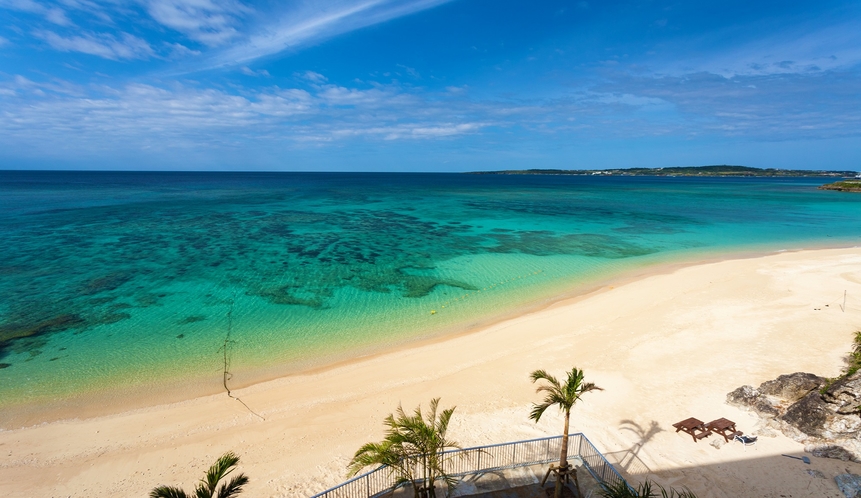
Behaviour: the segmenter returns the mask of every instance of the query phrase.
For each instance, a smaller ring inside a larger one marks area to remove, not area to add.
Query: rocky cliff
[[[776,379],[762,383],[757,389],[747,385],[738,388],[727,395],[727,403],[757,413],[762,419],[755,434],[767,436],[772,435],[774,430],[779,430],[789,437],[805,445],[805,450],[817,456],[861,462],[861,419],[859,407],[861,403],[861,371],[836,381],[825,389],[827,379],[808,373],[799,372],[781,376]]]

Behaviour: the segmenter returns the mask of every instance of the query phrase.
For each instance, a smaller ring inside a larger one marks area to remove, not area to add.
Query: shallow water
[[[274,372],[285,373],[465,327],[540,301],[570,289],[651,264],[738,251],[760,251],[857,244],[861,239],[861,195],[816,190],[817,179],[727,179],[465,175],[443,174],[183,173],[0,172],[0,229],[5,241],[0,254],[0,405],[49,402],[99,391],[126,390],[194,377],[220,384],[226,358],[236,386]]]

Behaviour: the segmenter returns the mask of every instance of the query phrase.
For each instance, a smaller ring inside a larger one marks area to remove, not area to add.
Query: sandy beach
[[[732,443],[719,449],[674,432],[671,424],[691,416],[708,421],[722,416],[737,422],[740,430],[750,433],[758,419],[725,403],[726,393],[744,384],[755,385],[785,373],[804,371],[832,377],[839,373],[855,331],[861,329],[861,250],[854,248],[805,251],[701,264],[654,274],[598,290],[480,330],[234,391],[253,412],[224,394],[94,418],[75,418],[0,432],[0,495],[14,497],[146,496],[155,485],[170,484],[190,489],[212,462],[228,449],[241,455],[240,469],[252,478],[244,496],[305,497],[343,481],[347,460],[363,442],[382,439],[382,420],[400,404],[409,409],[441,396],[443,406],[457,405],[450,436],[464,447],[558,434],[563,424],[554,410],[537,425],[528,419],[530,404],[538,399],[527,375],[540,367],[558,375],[576,365],[605,391],[588,394],[572,415],[572,431],[583,431],[631,483],[649,477],[669,486],[687,486],[701,497],[774,496],[841,496],[832,478],[842,472],[861,473],[860,464],[815,458],[809,466],[780,454],[802,455],[803,446],[783,436],[763,437],[755,448]],[[806,469],[820,470],[825,478],[811,476]],[[845,290],[848,296],[846,310],[841,309]]]

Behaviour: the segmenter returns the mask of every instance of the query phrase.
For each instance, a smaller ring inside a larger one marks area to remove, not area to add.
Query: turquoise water
[[[158,386],[187,379],[190,390],[215,391],[221,386],[226,347],[232,386],[368,353],[410,341],[467,328],[589,283],[651,264],[743,251],[766,251],[861,243],[861,195],[816,190],[823,181],[812,179],[725,179],[462,175],[444,174],[176,173],[16,172],[0,172],[0,231],[3,237],[0,277],[0,406],[48,403],[96,392],[158,391]]]

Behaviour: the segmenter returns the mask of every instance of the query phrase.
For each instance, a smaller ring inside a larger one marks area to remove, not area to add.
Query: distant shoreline
[[[585,169],[580,170],[546,169],[510,170],[469,172],[465,174],[486,175],[527,175],[619,176],[652,176],[671,177],[675,176],[694,177],[771,177],[854,178],[859,176],[858,172],[846,170],[795,170],[767,168],[769,169],[727,165],[677,167],[655,168],[624,168],[595,170]]]
[[[852,180],[838,181],[820,186],[819,189],[824,190],[829,190],[845,192],[861,192],[861,179],[854,179]]]

